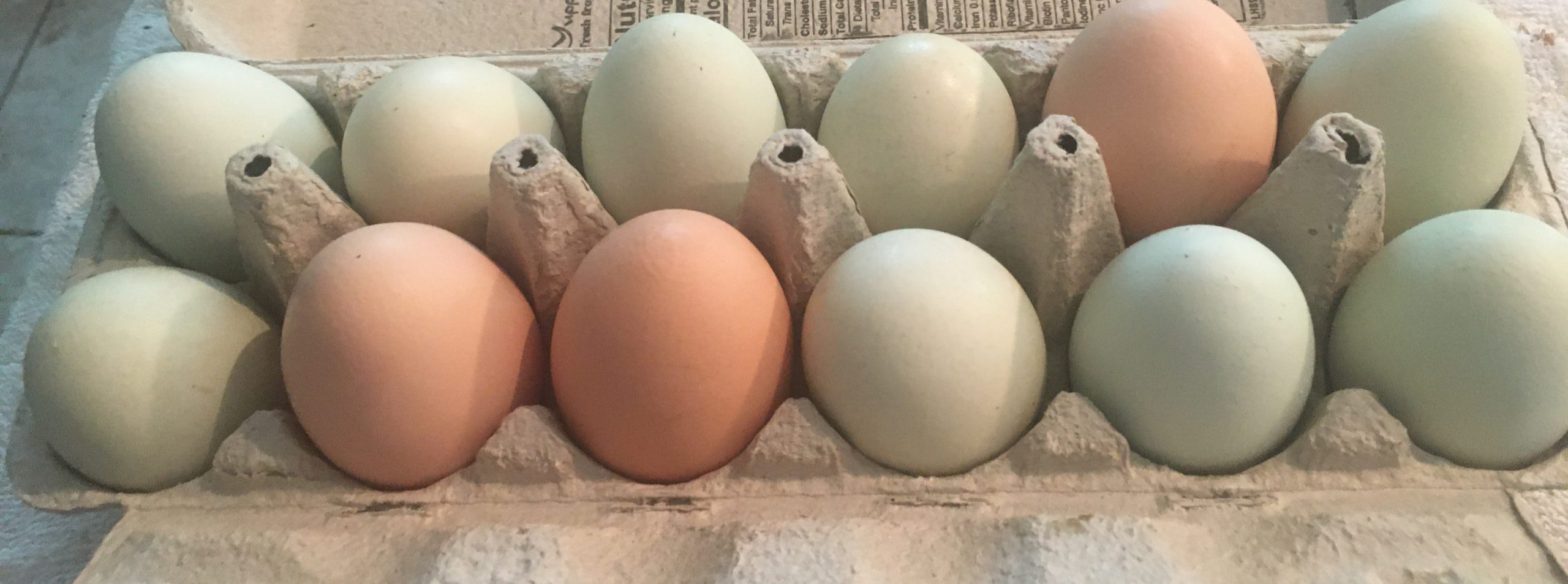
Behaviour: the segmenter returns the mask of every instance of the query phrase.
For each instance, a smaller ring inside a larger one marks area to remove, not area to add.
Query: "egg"
[[[243,147],[267,141],[287,148],[336,189],[342,191],[338,147],[332,135],[310,104],[285,83],[254,67],[232,60],[202,53],[178,52],[153,55],[131,66],[110,84],[99,104],[93,129],[99,169],[108,195],[128,223],[151,246],[177,264],[230,282],[244,278],[225,181],[227,160]]]
[[[991,66],[975,50],[951,38],[926,33],[905,34],[879,43],[854,61],[836,85],[826,107],[819,136],[841,168],[861,212],[873,233],[903,228],[929,228],[966,236],[995,194],[1011,166],[1017,139],[1017,121],[1007,89]]]
[[[1116,5],[1094,19],[1066,49],[1048,86],[1043,113],[1071,116],[1097,140],[1103,156],[1123,234],[1132,242],[1164,229],[1187,224],[1224,222],[1267,178],[1277,130],[1275,98],[1265,65],[1248,36],[1225,11],[1207,0],[1129,0]]]
[[[1519,468],[1550,452],[1568,428],[1568,296],[1568,238],[1535,219],[1508,211],[1470,210],[1434,218],[1403,233],[1372,258],[1351,283],[1340,304],[1330,332],[1327,364],[1330,381],[1339,388],[1355,387],[1370,390],[1408,429],[1416,445],[1463,465],[1486,468]]]
[[[329,244],[307,264],[288,303],[282,334],[282,365],[287,394],[306,433],[328,459],[349,474],[375,487],[399,489],[426,486],[468,465],[514,406],[538,402],[544,389],[545,345],[529,303],[507,276],[480,251],[453,233],[420,223],[386,223],[354,230]]]
[[[782,109],[770,78],[753,52],[732,31],[701,16],[668,12],[633,25],[611,48],[590,85],[583,115],[582,140],[584,175],[611,215],[621,222],[654,210],[675,208],[701,211],[732,222],[737,219],[752,163],[765,139],[785,126]]]
[[[254,302],[229,285],[192,271],[165,267],[134,267],[93,276],[67,289],[34,329],[23,362],[25,397],[44,440],[70,466],[89,479],[115,489],[141,491],[163,489],[196,477],[207,469],[219,445],[255,411],[284,406],[277,328]]]
[[[476,59],[435,56],[398,67],[376,82],[356,103],[343,134],[343,171],[354,206],[370,223],[419,222],[437,226],[462,236],[473,244],[483,245],[487,221],[490,163],[497,150],[521,134],[536,134],[546,137],[555,148],[564,150],[564,139],[553,113],[537,93],[519,78],[494,65]]]
[[[614,229],[587,253],[566,287],[553,325],[551,367],[556,399],[566,428],[585,451],[611,470],[641,482],[672,483],[692,479],[723,466],[742,451],[769,418],[786,390],[792,326],[783,290],[765,258],[741,233],[720,219],[690,210],[664,210],[644,214]]]
[[[812,294],[803,317],[802,358],[810,397],[845,438],[865,455],[886,466],[914,475],[949,475],[964,472],[1001,454],[1027,431],[1040,409],[1044,394],[1046,348],[1038,317],[1024,290],[999,262],[966,240],[936,230],[905,229],[882,233],[854,245],[829,267]]]
[[[1384,138],[1386,195],[1385,238],[1392,238],[1423,221],[1448,212],[1483,207],[1495,196],[1511,167],[1526,129],[1526,71],[1511,29],[1484,8],[1466,0],[1406,0],[1390,6],[1355,25],[1330,44],[1309,67],[1291,97],[1282,120],[1277,156],[1282,157],[1298,144],[1315,121],[1332,112],[1347,112],[1381,130]]]
[[[1315,355],[1313,331],[1305,298],[1289,268],[1262,244],[1239,232],[1217,226],[1197,225],[1164,230],[1131,246],[1109,264],[1085,292],[1070,335],[1069,360],[1071,387],[1096,404],[1139,454],[1183,472],[1206,474],[1238,471],[1263,460],[1281,445],[1302,414],[1312,381]]]

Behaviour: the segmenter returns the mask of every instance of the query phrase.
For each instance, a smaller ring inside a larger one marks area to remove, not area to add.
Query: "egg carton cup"
[[[1098,144],[1068,117],[1041,118],[1044,90],[1068,35],[1046,34],[1035,38],[973,41],[1007,84],[1026,136],[1010,174],[969,238],[1012,270],[1037,307],[1049,346],[1048,403],[1031,429],[1003,455],[968,472],[948,477],[911,477],[878,465],[850,446],[797,387],[747,448],[727,466],[693,481],[671,485],[641,484],[616,476],[577,448],[548,406],[525,406],[511,413],[467,468],[424,489],[390,492],[366,488],[325,461],[287,410],[257,412],[223,443],[206,475],[151,494],[114,492],[83,480],[48,449],[25,403],[18,411],[5,461],[16,492],[28,505],[60,512],[116,505],[132,510],[89,568],[86,581],[167,580],[174,565],[188,581],[221,577],[253,560],[282,580],[460,581],[485,570],[531,581],[661,580],[794,581],[1036,580],[1061,566],[1106,566],[1105,581],[1214,581],[1238,575],[1204,561],[1208,548],[1278,546],[1277,566],[1331,575],[1341,561],[1347,579],[1398,555],[1410,579],[1513,574],[1525,581],[1560,579],[1568,543],[1568,457],[1561,446],[1525,469],[1501,471],[1461,467],[1423,450],[1365,389],[1327,391],[1321,375],[1322,336],[1343,287],[1381,245],[1383,142],[1378,130],[1341,113],[1323,118],[1228,223],[1273,248],[1301,283],[1318,334],[1319,366],[1312,399],[1293,437],[1272,457],[1240,473],[1209,476],[1186,475],[1141,457],[1064,375],[1067,332],[1082,292],[1122,246]],[[811,138],[834,83],[867,43],[757,49],[782,101],[788,125],[760,148],[738,224],[778,272],[796,323],[815,282],[840,253],[870,234],[830,153]],[[568,277],[587,250],[615,225],[575,167],[582,106],[601,53],[486,56],[534,85],[555,112],[568,141],[563,153],[537,137],[523,136],[499,151],[492,164],[489,252],[521,284],[547,330]],[[227,174],[251,291],[273,310],[279,308],[311,253],[363,221],[289,152],[262,144],[236,154]],[[128,266],[168,264],[134,234],[96,183],[66,283]],[[260,63],[307,96],[329,122],[341,128],[359,95],[397,61]],[[1508,177],[1491,206],[1530,214],[1564,232],[1568,226],[1533,120]],[[1251,31],[1281,102],[1338,27],[1283,27]],[[1365,538],[1425,542],[1402,550],[1379,549]],[[244,534],[228,535],[213,513],[247,526]],[[83,156],[94,184],[90,126],[84,133]],[[1519,529],[1515,511],[1530,517],[1528,533]],[[1313,548],[1354,543],[1356,552]]]

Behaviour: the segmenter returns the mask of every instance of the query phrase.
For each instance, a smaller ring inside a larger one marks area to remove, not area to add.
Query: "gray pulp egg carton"
[[[1105,582],[1429,582],[1568,581],[1568,456],[1560,448],[1524,470],[1467,469],[1426,453],[1367,390],[1323,388],[1321,358],[1314,398],[1291,441],[1268,460],[1232,476],[1187,476],[1138,456],[1089,400],[1069,391],[1057,392],[1029,432],[1007,452],[970,472],[948,477],[910,477],[881,467],[851,448],[804,396],[787,399],[742,455],[720,470],[682,485],[643,485],[617,477],[574,446],[549,408],[528,405],[513,412],[467,468],[425,489],[387,493],[363,487],[320,457],[288,411],[259,411],[221,445],[209,473],[186,483],[154,493],[116,493],[81,479],[50,452],[25,404],[17,414],[5,461],[18,496],[34,507],[61,512],[116,505],[129,509],[82,576],[83,581],[688,582],[1100,581]],[[1034,299],[1047,332],[1051,391],[1065,389],[1065,342],[1076,300],[1122,246],[1096,141],[1068,118],[1041,119],[1044,91],[1068,34],[1047,33],[1024,38],[970,38],[1007,84],[1027,138],[997,198],[970,238],[1007,264]],[[811,287],[837,254],[868,234],[831,155],[811,138],[834,83],[869,41],[759,47],[792,129],[775,134],[759,151],[739,225],[774,264],[796,317]],[[1381,246],[1383,140],[1376,129],[1342,114],[1323,119],[1229,223],[1274,248],[1302,283],[1320,339],[1336,298],[1362,263]],[[602,51],[484,56],[528,81],[556,111],[569,145],[566,153],[526,136],[500,150],[492,166],[492,230],[530,224],[570,235],[558,241],[517,239],[495,259],[511,272],[531,275],[523,285],[546,323],[570,269],[610,224],[573,164],[584,98]],[[84,138],[85,165],[61,197],[88,210],[69,251],[48,258],[66,277],[31,282],[52,292],[28,296],[40,312],[62,284],[125,266],[166,263],[131,231],[97,184],[89,128]],[[340,129],[358,96],[398,59],[260,62],[306,96]],[[1493,206],[1528,213],[1563,231],[1568,224],[1545,154],[1540,123],[1562,123],[1535,100],[1529,133]],[[1342,29],[1324,26],[1253,29],[1282,104],[1311,60]],[[231,188],[283,191],[303,206],[329,204],[323,185],[286,152],[260,147],[237,156],[268,155],[274,163],[256,177],[231,164]],[[295,224],[275,237],[306,237],[322,226]],[[250,284],[260,291],[279,275],[267,274]],[[18,374],[0,380],[19,392]]]

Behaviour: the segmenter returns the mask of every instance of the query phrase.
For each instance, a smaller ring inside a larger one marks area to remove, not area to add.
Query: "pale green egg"
[[[1290,153],[1315,121],[1330,113],[1345,112],[1382,130],[1386,151],[1387,209],[1384,232],[1389,239],[1419,223],[1445,213],[1483,207],[1495,196],[1511,167],[1526,128],[1526,72],[1510,29],[1484,8],[1468,0],[1404,0],[1353,26],[1334,42],[1311,65],[1292,96],[1283,119],[1277,157]]]
[[[653,210],[677,208],[700,211],[731,221],[737,218],[752,164],[764,140],[785,126],[782,108],[770,78],[753,51],[731,31],[703,17],[671,12],[640,22],[619,39],[606,56],[591,85],[583,113],[582,140],[584,175],[608,212],[621,223]]]
[[[1415,444],[1465,466],[1517,469],[1548,451],[1568,429],[1568,295],[1568,239],[1534,218],[1508,211],[1474,210],[1442,216],[1409,230],[1372,258],[1351,284],[1341,302],[1330,333],[1328,360],[1329,378],[1336,388],[1363,388],[1372,392],[1406,425]]]
[[[1315,343],[1306,300],[1290,270],[1266,246],[1239,232],[1207,224],[1168,229],[1144,238],[1111,262],[1086,291],[1071,333],[1069,360],[1072,388],[1093,401],[1140,455],[1184,472],[1207,474],[1237,472],[1257,463],[1281,448],[1304,410],[1313,375]]]

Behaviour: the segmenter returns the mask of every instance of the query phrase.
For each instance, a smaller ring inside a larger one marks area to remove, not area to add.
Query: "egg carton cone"
[[[1568,581],[1568,456],[1561,447],[1522,470],[1464,468],[1423,450],[1369,391],[1329,390],[1319,374],[1308,409],[1292,438],[1265,461],[1232,475],[1186,475],[1141,457],[1089,400],[1071,390],[1064,350],[1077,304],[1091,280],[1123,248],[1098,143],[1069,117],[1044,117],[1040,108],[1055,62],[1071,36],[1052,33],[1029,38],[966,38],[1000,74],[1013,99],[1024,138],[1013,168],[969,238],[1001,261],[1023,285],[1038,311],[1049,351],[1048,399],[1032,429],[998,458],[959,476],[913,477],[879,466],[847,443],[798,386],[746,449],[727,466],[688,483],[647,486],[617,476],[576,447],[549,406],[524,406],[509,415],[469,467],[424,489],[389,492],[367,488],[325,461],[287,410],[257,412],[223,443],[206,475],[151,494],[113,492],[82,479],[48,449],[26,404],[18,408],[5,465],[17,496],[37,508],[64,512],[116,505],[130,510],[81,577],[84,582],[220,582],[241,574],[258,581],[801,582],[983,581],[1218,582]],[[757,245],[779,276],[797,326],[806,297],[835,257],[870,234],[833,156],[811,137],[833,85],[870,40],[758,47],[792,128],[773,135],[758,152],[737,226]],[[564,152],[537,136],[519,136],[492,160],[488,252],[523,289],[547,330],[566,282],[585,253],[615,225],[576,168],[583,103],[603,51],[484,55],[529,82],[552,107],[567,138]],[[1320,341],[1344,286],[1381,244],[1383,147],[1378,129],[1338,113],[1321,119],[1228,223],[1278,253],[1302,286]],[[324,243],[364,222],[351,207],[287,151],[261,144],[237,153],[226,171],[251,292],[275,309],[284,305],[300,269]],[[82,135],[81,162],[64,185],[38,260],[0,348],[11,354],[0,390],[21,392],[20,353],[32,324],[67,283],[132,265],[168,265],[129,229],[98,184],[90,123]],[[1521,20],[1519,37],[1535,79],[1530,128],[1493,206],[1532,215],[1564,232],[1568,224],[1550,164],[1568,147],[1568,98],[1552,92],[1568,68],[1568,52],[1547,47],[1531,28],[1531,4],[1498,2],[1500,14]],[[303,93],[339,131],[363,91],[404,58],[259,62]],[[1252,29],[1281,104],[1339,26]]]
[[[226,186],[236,226],[236,238],[252,295],[276,318],[281,319],[290,293],[309,260],[332,240],[367,223],[325,182],[289,151],[274,144],[258,144],[241,150],[232,157],[226,169]]]

